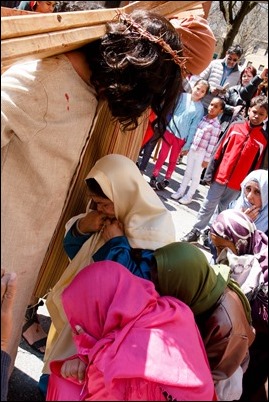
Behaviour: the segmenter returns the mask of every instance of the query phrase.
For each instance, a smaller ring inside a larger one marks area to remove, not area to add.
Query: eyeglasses
[[[229,56],[227,58],[228,61],[238,62],[240,60],[237,58],[233,58]]]

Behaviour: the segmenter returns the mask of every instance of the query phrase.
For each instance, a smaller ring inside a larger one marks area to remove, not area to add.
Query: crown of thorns
[[[129,15],[119,10],[117,10],[117,15],[120,21],[128,27],[137,32],[142,36],[146,38],[150,41],[155,43],[162,47],[162,48],[165,52],[170,54],[175,63],[181,67],[179,68],[185,68],[184,64],[186,63],[187,57],[180,57],[178,54],[179,51],[173,50],[169,44],[164,40],[162,36],[158,37],[150,33],[146,30],[138,23],[133,20]]]

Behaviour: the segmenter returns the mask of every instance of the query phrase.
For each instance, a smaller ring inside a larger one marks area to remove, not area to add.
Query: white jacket
[[[200,74],[199,79],[201,78],[206,80],[209,82],[210,88],[216,88],[216,86],[220,84],[223,74],[224,68],[225,59],[220,59],[212,60],[207,68]],[[239,68],[238,64],[236,64],[229,76],[226,79],[224,83],[229,83],[229,88],[238,84],[239,84],[240,76],[241,72]],[[214,96],[210,93],[209,89],[209,93],[201,100],[205,108],[207,108]]]

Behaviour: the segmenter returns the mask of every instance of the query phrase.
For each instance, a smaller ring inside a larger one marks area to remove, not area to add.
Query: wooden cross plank
[[[101,37],[106,33],[106,23],[112,20],[116,17],[119,10],[129,13],[136,9],[148,9],[153,10],[167,17],[177,16],[179,18],[184,18],[188,15],[203,15],[203,3],[209,3],[206,1],[137,1],[119,9],[103,9],[61,13],[41,14],[28,12],[27,15],[21,15],[1,17],[1,66],[2,72],[12,64],[24,60],[48,57],[76,49]]]

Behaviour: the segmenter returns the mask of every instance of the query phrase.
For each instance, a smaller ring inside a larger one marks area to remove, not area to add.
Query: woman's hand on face
[[[94,210],[95,211],[90,211],[87,215],[79,220],[78,225],[79,230],[84,233],[91,233],[100,231],[103,227],[106,221],[108,221],[106,215],[101,212]]]
[[[259,214],[260,210],[260,208],[254,205],[248,208],[243,211],[250,219],[252,219],[253,223],[256,220]]]
[[[115,220],[111,221],[107,224],[105,223],[102,230],[102,236],[105,241],[107,241],[115,237],[122,236],[124,236],[123,224],[118,221],[119,220],[113,219]]]

